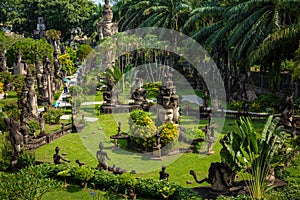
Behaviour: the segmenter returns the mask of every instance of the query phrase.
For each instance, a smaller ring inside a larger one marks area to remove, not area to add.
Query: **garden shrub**
[[[193,129],[188,129],[185,134],[191,139],[201,138],[205,138],[205,133],[199,128],[191,128]],[[193,151],[195,152],[193,153],[198,153],[201,148],[202,148],[203,142],[198,142],[194,147]]]
[[[94,170],[91,169],[91,168],[84,166],[80,166],[82,167],[77,168],[75,171],[74,175],[76,179],[84,183],[86,189],[87,185],[87,182],[93,178],[94,176]]]
[[[179,134],[178,126],[179,125],[169,122],[164,124],[160,127],[159,128],[159,132],[161,145],[163,146],[170,145],[168,144],[172,145],[176,144],[178,142]]]
[[[69,53],[64,54],[59,56],[59,61],[61,62],[62,66],[62,70],[66,72],[66,75],[70,75],[76,72],[76,68],[77,69]]]
[[[2,109],[3,113],[8,117],[6,118],[12,118],[18,120],[20,115],[20,112],[18,107],[18,103],[17,99],[5,99],[3,100],[2,100],[4,104],[3,105]]]
[[[127,173],[120,175],[115,175],[109,172],[96,170],[97,169],[88,168],[88,173],[79,173],[82,174],[78,176],[78,172],[85,169],[81,169],[86,167],[73,167],[65,165],[43,164],[29,168],[38,168],[39,174],[43,175],[43,177],[49,177],[61,180],[60,172],[65,171],[67,172],[68,176],[64,176],[68,182],[76,183],[76,180],[86,181],[86,183],[96,189],[105,190],[109,190],[115,192],[124,194],[125,193],[132,189],[134,190],[139,198],[143,197],[147,197],[157,199],[162,199],[164,195],[169,195],[169,199],[183,200],[194,199],[198,199],[197,192],[196,194],[193,190],[184,188],[175,182],[171,182],[147,178],[135,179],[134,175]],[[83,174],[95,175],[91,178],[91,176],[81,176]]]
[[[8,50],[6,54],[7,58],[7,66],[12,67],[17,57],[18,50],[20,49],[22,56],[22,60],[24,60],[29,64],[35,64],[36,60],[36,54],[38,54],[38,59],[42,60],[46,54],[51,62],[52,59],[53,61],[53,54],[54,50],[52,46],[46,41],[46,39],[35,40],[31,38],[22,38],[21,40],[14,43]]]
[[[54,109],[56,108],[49,107],[48,109],[47,107],[46,113],[45,111],[43,116],[44,118],[46,123],[53,123],[58,124],[60,121],[60,117],[64,114],[63,110],[59,109]]]
[[[255,103],[258,104],[261,109],[261,111],[265,111],[266,108],[273,108],[273,109],[277,108],[281,108],[281,107],[283,104],[282,100],[277,96],[273,94],[263,94],[265,95],[260,95],[256,101],[255,99]]]
[[[151,150],[152,150],[153,145],[156,141],[155,137],[156,131],[156,127],[154,123],[150,117],[147,113],[141,110],[135,110],[130,114],[129,121],[129,125],[130,129],[129,133],[131,141],[132,142],[133,142],[136,147],[146,151]]]
[[[33,119],[29,121],[28,124],[29,130],[29,134],[32,135],[38,130],[40,129],[39,122],[35,120],[33,120]]]
[[[6,174],[0,172],[0,199],[5,200],[18,199],[22,200],[37,199],[41,199],[43,195],[47,192],[49,192],[61,187],[61,185],[58,181],[45,177],[45,174],[41,173],[40,168],[35,166],[33,167],[25,168],[16,173],[4,173]]]
[[[8,170],[10,166],[11,158],[12,146],[10,141],[9,140],[9,134],[6,132],[2,132],[4,133],[0,134],[0,171],[4,171]]]
[[[159,87],[163,86],[162,85],[162,83],[160,82],[155,82],[151,83],[147,83],[142,87],[146,90],[147,94],[147,99],[156,99],[156,98],[159,93]]]
[[[24,151],[17,157],[17,161],[18,167],[19,169],[34,165],[35,163],[35,157],[33,153],[33,152],[28,151]]]
[[[87,57],[89,53],[93,51],[93,49],[90,45],[86,44],[82,44],[82,46],[81,44],[77,51],[77,57],[81,63],[86,57]]]

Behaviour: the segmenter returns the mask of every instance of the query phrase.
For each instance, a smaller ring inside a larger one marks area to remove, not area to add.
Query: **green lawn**
[[[159,177],[158,173],[163,165],[167,165],[167,171],[170,175],[170,181],[174,181],[179,183],[185,187],[195,187],[199,185],[195,183],[191,184],[187,184],[186,181],[193,180],[189,172],[191,169],[195,170],[200,178],[203,178],[207,176],[209,167],[211,162],[220,161],[219,153],[221,146],[218,141],[222,137],[219,133],[214,148],[216,154],[208,156],[202,153],[190,153],[180,154],[173,156],[164,156],[162,161],[151,160],[151,154],[134,153],[123,149],[113,149],[113,140],[108,137],[117,133],[117,122],[121,120],[122,127],[122,131],[126,132],[129,130],[128,121],[129,114],[116,114],[112,115],[100,115],[98,121],[91,123],[87,123],[86,127],[82,133],[71,133],[60,138],[49,144],[37,149],[35,153],[37,160],[47,162],[52,162],[52,155],[55,153],[54,150],[56,146],[60,147],[62,153],[66,153],[65,158],[72,160],[69,165],[76,165],[75,160],[78,159],[81,161],[86,162],[87,165],[97,167],[97,161],[95,155],[100,141],[104,142],[105,148],[111,160],[107,162],[110,166],[115,165],[127,170],[127,171],[136,170],[137,174],[137,177],[149,177],[157,179]],[[222,133],[226,133],[230,130],[235,130],[235,121],[227,118]],[[188,119],[186,118],[182,120],[185,121],[186,126],[192,128],[197,126],[193,120],[190,120],[190,125]],[[263,125],[262,121],[255,123],[257,128],[261,128]],[[203,151],[206,149],[206,145],[203,145]],[[207,122],[205,121],[201,121],[201,125]],[[126,144],[121,144],[122,146]],[[203,185],[208,185],[204,183]]]

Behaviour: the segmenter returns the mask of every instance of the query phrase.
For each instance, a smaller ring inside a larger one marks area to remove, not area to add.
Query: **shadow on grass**
[[[82,189],[80,186],[76,185],[71,185],[67,186],[66,190],[70,193],[80,192]]]

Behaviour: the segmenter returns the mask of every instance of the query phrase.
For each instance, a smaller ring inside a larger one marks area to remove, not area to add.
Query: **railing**
[[[72,124],[65,126],[64,127],[63,123],[61,129],[53,132],[47,135],[37,139],[33,139],[29,140],[25,145],[24,143],[24,148],[28,150],[36,149],[48,143],[50,143],[54,141],[56,139],[60,137],[69,133],[72,128]]]

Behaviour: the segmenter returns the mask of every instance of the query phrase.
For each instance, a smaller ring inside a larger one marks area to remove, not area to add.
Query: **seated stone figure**
[[[60,160],[62,160],[69,163],[70,161],[66,159],[65,159],[59,154],[60,148],[58,147],[56,147],[55,150],[56,153],[53,155],[53,160],[55,164],[61,164],[65,163]]]
[[[104,145],[101,141],[99,145],[99,149],[96,153],[96,157],[98,161],[98,164],[97,169],[100,170],[103,168],[104,170],[108,170],[108,165],[106,161],[106,159],[110,160],[110,159],[107,154],[103,149],[104,147]]]
[[[160,178],[159,176],[159,180],[164,180],[168,181],[169,175],[165,170],[166,170],[166,166],[162,166],[162,171],[159,172]]]

